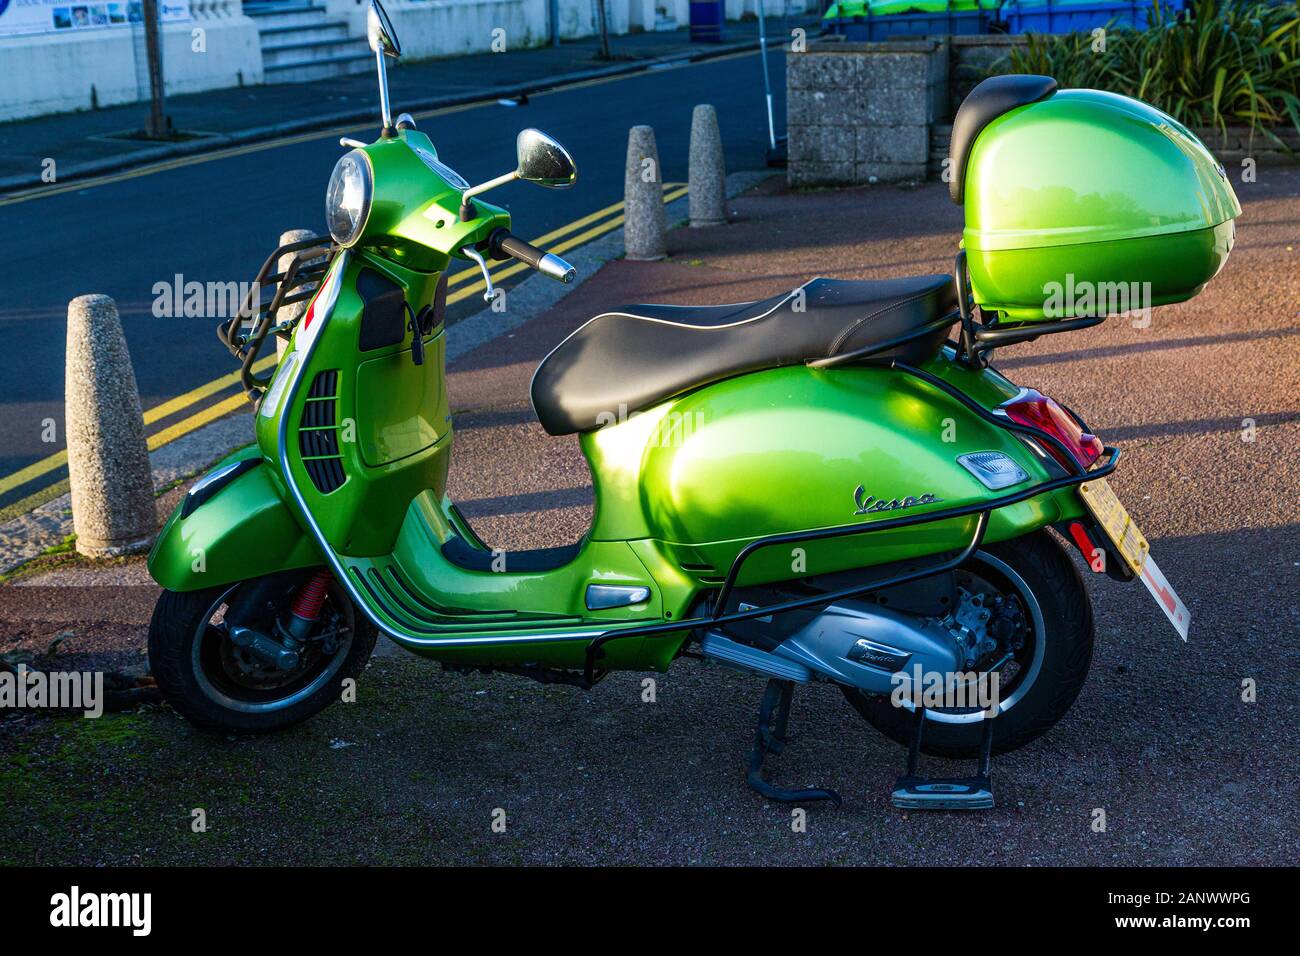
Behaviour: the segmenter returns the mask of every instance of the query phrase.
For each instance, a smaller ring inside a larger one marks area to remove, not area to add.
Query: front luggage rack
[[[337,247],[329,236],[315,236],[279,246],[267,258],[234,317],[217,328],[218,338],[241,363],[240,380],[246,395],[256,404],[270,381],[270,375],[263,378],[254,374],[253,367],[268,334],[288,332],[297,318],[275,324],[281,307],[310,300],[328,268]],[[293,257],[283,272],[278,271],[281,258],[292,253]]]
[[[1044,430],[997,415],[939,377],[897,360],[879,360],[865,364],[896,370],[915,377],[949,395],[990,424],[1023,435],[1062,451],[1064,460],[1073,464],[1072,473],[994,498],[922,513],[862,523],[773,535],[753,540],[738,552],[706,616],[605,631],[588,642],[585,653],[584,678],[588,687],[605,674],[595,667],[607,643],[628,638],[673,634],[705,627],[713,627],[830,604],[866,593],[953,571],[977,551],[983,541],[993,511],[1022,502],[1042,494],[1105,477],[1117,469],[1121,453],[1117,447],[1105,446],[1106,461],[1090,469],[1080,465],[1062,440]],[[939,563],[848,588],[758,607],[744,605],[744,610],[725,612],[745,562],[757,552],[766,548],[901,528],[975,515],[975,526],[967,544],[956,555]]]

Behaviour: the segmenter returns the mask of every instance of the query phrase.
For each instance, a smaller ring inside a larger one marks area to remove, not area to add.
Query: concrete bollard
[[[624,229],[624,242],[627,260],[650,261],[664,258],[666,254],[666,219],[663,202],[663,180],[653,128],[640,125],[632,127],[629,133],[625,178]]]
[[[712,105],[702,104],[694,107],[692,121],[689,152],[689,215],[691,228],[720,225],[726,221],[725,202],[725,167],[720,133],[716,111]]]
[[[66,347],[65,418],[76,551],[89,556],[106,557],[142,550],[150,544],[157,527],[157,515],[141,405],[127,346],[114,300],[104,295],[83,295],[69,302]]]
[[[299,318],[305,311],[309,300],[304,300],[280,308],[277,312],[275,325]],[[306,229],[292,229],[281,233],[278,246],[312,238],[316,233]],[[277,272],[283,274],[291,265],[296,253],[289,253],[281,256],[277,264]],[[288,337],[277,335],[276,340],[277,359],[282,358],[289,341]],[[306,260],[301,264],[300,268],[323,261],[324,256]],[[294,289],[294,293],[305,291],[314,287],[314,283]]]

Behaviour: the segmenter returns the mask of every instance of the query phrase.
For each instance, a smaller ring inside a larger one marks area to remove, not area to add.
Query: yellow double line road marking
[[[119,171],[67,182],[34,186],[10,192],[0,196],[0,207],[71,192],[78,192],[104,185],[109,185],[172,170],[309,142],[363,132],[372,127],[362,123],[352,123],[233,146],[216,146],[212,151],[192,153]],[[423,119],[471,109],[493,101],[485,99],[478,101],[435,109],[414,114],[416,119]]]
[[[623,202],[618,202],[564,225],[532,241],[536,245],[556,254],[561,254],[612,231],[623,224]],[[247,398],[241,393],[235,393],[148,436],[147,443],[151,452],[245,405]],[[145,410],[143,417],[146,426],[156,423],[239,384],[239,372],[235,371]],[[0,496],[67,465],[67,450],[60,450],[0,479]],[[447,295],[449,306],[485,290],[485,285],[478,270],[469,267],[449,277],[448,286],[464,286]],[[66,491],[66,478],[0,510],[0,515],[11,515],[25,512]],[[490,272],[494,282],[500,282],[530,267],[516,262]],[[667,204],[686,195],[689,187],[679,183],[664,184],[663,202]],[[253,371],[260,373],[273,367],[277,361],[274,355],[268,355],[254,364]],[[549,245],[565,236],[570,237],[553,245]]]

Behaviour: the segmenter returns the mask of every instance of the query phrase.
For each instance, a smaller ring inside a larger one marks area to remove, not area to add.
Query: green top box
[[[1007,321],[1053,320],[1128,311],[1190,299],[1221,269],[1231,249],[1240,206],[1224,170],[1191,131],[1161,111],[1132,98],[1094,90],[1057,90],[1049,77],[995,77],[974,90],[955,118],[951,162],[953,198],[965,206],[964,244],[976,303]]]

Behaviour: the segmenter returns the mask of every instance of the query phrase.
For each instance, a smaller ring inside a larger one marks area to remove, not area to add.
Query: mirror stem
[[[383,127],[381,135],[385,138],[391,138],[396,134],[393,126],[386,69],[385,54],[380,51],[376,51],[379,90],[380,96],[381,115]]]
[[[484,182],[465,190],[462,194],[462,202],[465,203],[470,198],[513,181],[519,177],[518,169]]]
[[[462,201],[459,214],[461,221],[468,222],[475,218],[476,214],[475,207],[469,202],[472,197],[503,185],[519,178],[519,171],[515,170],[474,186],[462,192]]]

